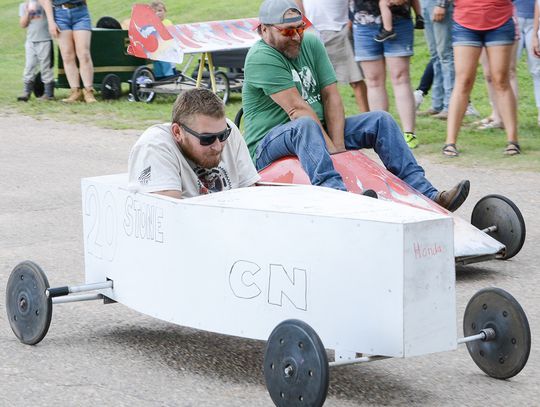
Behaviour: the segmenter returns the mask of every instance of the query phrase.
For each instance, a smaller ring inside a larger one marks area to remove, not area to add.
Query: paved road
[[[147,406],[271,406],[260,371],[264,343],[201,332],[161,322],[134,312],[119,304],[105,306],[97,302],[58,305],[55,309],[51,328],[45,340],[35,347],[21,345],[12,333],[5,315],[5,295],[3,287],[0,292],[0,405]],[[388,360],[332,370],[327,406],[397,405],[540,406],[540,348],[536,334],[540,328],[539,262],[540,223],[538,215],[540,174],[440,165],[421,160],[429,176],[437,186],[446,187],[467,176],[472,182],[471,196],[459,213],[467,219],[475,202],[487,193],[500,193],[512,198],[522,210],[528,226],[527,241],[521,253],[512,260],[488,262],[457,269],[458,327],[461,326],[463,310],[471,295],[484,286],[499,286],[513,293],[527,311],[533,335],[533,347],[528,365],[520,375],[508,381],[498,381],[487,377],[473,363],[465,349],[409,359]],[[84,281],[80,191],[80,177],[125,172],[128,152],[137,135],[134,131],[114,131],[22,117],[6,111],[0,113],[0,169],[0,281],[4,287],[12,267],[23,259],[33,259],[45,269],[52,286],[79,283]]]

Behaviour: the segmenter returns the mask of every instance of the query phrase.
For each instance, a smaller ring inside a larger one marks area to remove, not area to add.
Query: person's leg
[[[485,47],[482,51],[480,58],[484,75],[489,102],[492,110],[491,114],[487,118],[482,121],[480,128],[490,128],[501,127],[502,121],[497,108],[494,101],[495,100],[494,93],[491,76],[491,72],[489,66],[489,62],[487,54]]]
[[[430,17],[425,22],[425,29],[424,34],[430,55],[430,63],[433,69],[432,96],[432,105],[430,110],[434,112],[439,112],[443,110],[444,91],[443,88],[443,75],[437,48],[437,40],[435,34],[435,27],[438,23],[433,22]],[[431,16],[433,9],[430,1],[429,6],[424,6],[424,15]]]
[[[386,59],[388,66],[393,87],[396,105],[403,129],[404,132],[415,133],[415,104],[413,95],[409,70],[410,68],[410,57],[387,57]]]
[[[436,52],[440,63],[441,71],[441,79],[443,98],[443,111],[448,111],[450,98],[454,86],[455,76],[454,57],[452,45],[452,33],[451,35],[452,23],[453,7],[451,3],[447,9],[443,21],[433,23],[433,31],[435,42]]]
[[[533,81],[536,106],[538,111],[538,123],[540,126],[540,58],[535,57],[532,47],[532,36],[537,34],[533,31],[534,21],[533,19],[522,19],[523,21],[522,33],[525,46],[527,53],[527,60],[529,71],[531,74]]]
[[[351,88],[352,87],[356,102],[358,106],[360,113],[367,112],[370,110],[369,106],[367,88],[365,81],[361,80],[356,82],[350,83]]]
[[[388,111],[388,96],[385,85],[386,75],[386,69],[384,59],[381,59],[369,61],[362,61],[361,64],[365,77],[367,88],[368,103],[371,111],[380,110]]]
[[[378,24],[353,24],[353,35],[354,57],[355,61],[360,63],[364,78],[365,84],[367,87],[367,97],[370,110],[388,110],[388,97],[385,86],[386,74],[386,69],[383,54],[383,43],[375,42],[374,37],[378,30]]]
[[[321,30],[320,35],[336,74],[336,77],[339,83],[348,83],[352,87],[359,112],[364,112],[369,111],[367,96],[367,89],[359,63],[355,61],[355,57],[353,47],[352,31],[347,25],[340,31],[335,31]]]
[[[341,177],[334,167],[326,146],[324,138],[319,126],[312,118],[304,117],[273,128],[260,142],[256,150],[256,167],[258,171],[280,158],[287,156],[298,156],[302,166],[308,175],[312,184],[342,190],[346,190],[345,186]]]
[[[434,75],[433,65],[431,61],[431,59],[426,66],[423,73],[419,84],[417,88],[417,90],[423,91],[422,92],[423,96],[426,96],[429,92],[432,86]]]
[[[36,51],[39,62],[40,69],[42,82],[45,84],[50,83],[54,81],[54,73],[53,68],[51,62],[51,49],[52,45],[51,41],[41,41],[36,43],[35,42]]]
[[[447,136],[445,144],[452,145],[456,143],[461,125],[469,99],[470,94],[474,84],[478,62],[482,48],[477,46],[458,45],[454,45],[455,67],[455,82],[453,91],[451,96],[449,108],[449,114],[447,124]]]
[[[44,84],[44,93],[39,100],[52,100],[54,97],[54,75],[53,68],[51,62],[51,56],[52,41],[42,41],[36,43],[36,50],[38,57],[40,66],[41,78]]]
[[[515,53],[514,44],[504,45],[488,46],[486,49],[488,56],[494,92],[496,106],[505,106],[498,111],[501,116],[509,142],[517,142],[517,123],[516,98],[510,83],[510,67],[512,56]]]
[[[71,89],[76,89],[80,88],[79,69],[77,68],[75,46],[73,36],[73,31],[69,30],[60,31],[58,38],[58,44],[62,58],[65,74]]]
[[[93,64],[90,52],[91,31],[83,30],[73,31],[73,38],[77,57],[79,61],[79,66],[81,79],[85,88],[91,88],[93,85]]]
[[[36,67],[38,63],[37,57],[34,51],[34,43],[30,41],[25,41],[25,65],[23,73],[23,92],[17,98],[18,101],[23,101],[25,102],[29,100],[33,91],[34,87],[34,82],[36,74]]]
[[[519,99],[518,85],[517,76],[517,50],[520,44],[520,40],[516,40],[513,44],[510,56],[510,62],[509,75],[510,85],[514,93],[516,104]]]
[[[424,170],[416,161],[405,141],[398,125],[388,112],[376,111],[346,118],[345,127],[345,147],[349,150],[354,149],[373,148],[389,171],[426,196],[431,199],[435,199],[438,191],[433,186],[425,177]]]

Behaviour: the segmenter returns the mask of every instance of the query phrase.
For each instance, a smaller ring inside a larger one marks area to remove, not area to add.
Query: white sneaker
[[[473,116],[480,117],[480,116],[479,112],[475,109],[471,102],[469,102],[465,113],[466,116]]]
[[[422,91],[420,90],[415,90],[413,94],[414,94],[416,108],[417,111],[419,107],[422,103],[424,99],[424,96]]]

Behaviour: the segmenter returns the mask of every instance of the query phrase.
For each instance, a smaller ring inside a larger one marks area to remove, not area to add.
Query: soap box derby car
[[[131,84],[131,96],[134,101],[151,102],[157,94],[177,94],[186,89],[203,86],[212,89],[226,104],[232,91],[241,92],[243,81],[243,69],[245,57],[249,48],[260,38],[254,29],[258,24],[257,18],[200,22],[165,26],[148,5],[142,4],[135,4],[132,9],[129,31],[130,42],[127,50],[129,54],[142,58],[158,61],[164,61],[176,64],[184,63],[183,70],[169,77],[157,78],[149,67],[141,66],[134,72]],[[193,75],[188,75],[187,71],[191,69],[195,55],[199,55],[199,64]],[[190,55],[185,62],[184,55]],[[217,68],[228,68],[228,72],[223,70]]]
[[[330,367],[390,358],[403,358],[451,350],[465,342],[473,361],[488,375],[502,380],[514,376],[525,366],[530,351],[531,336],[526,314],[515,298],[499,288],[482,289],[471,298],[465,310],[462,338],[456,338],[455,245],[456,218],[439,209],[435,210],[350,193],[312,186],[258,186],[179,200],[157,195],[129,191],[125,174],[82,179],[85,268],[85,285],[50,288],[46,275],[37,264],[26,260],[15,267],[7,283],[6,308],[12,329],[21,342],[32,345],[44,339],[51,321],[53,304],[96,299],[118,302],[147,315],[176,324],[219,333],[267,341],[263,368],[267,389],[276,406],[322,406],[327,394]],[[475,244],[479,257],[503,255],[506,247],[480,230],[485,243]],[[398,189],[399,182],[386,189],[404,195],[410,190]],[[211,256],[199,242],[213,240]],[[330,362],[325,349],[333,349],[336,355]],[[473,249],[462,258],[475,258]],[[381,199],[387,192],[376,189]]]

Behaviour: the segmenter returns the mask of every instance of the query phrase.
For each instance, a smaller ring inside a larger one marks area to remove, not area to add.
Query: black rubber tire
[[[49,283],[45,274],[42,270],[36,263],[29,261],[24,261],[16,266],[13,270],[8,280],[6,288],[6,311],[11,328],[16,336],[23,344],[34,345],[40,342],[47,334],[50,324],[52,316],[52,300],[46,296],[46,291],[49,287]]]
[[[96,24],[96,28],[109,29],[122,29],[120,22],[114,18],[109,16],[104,16],[99,19],[98,20]]]
[[[531,333],[527,317],[523,309],[515,298],[507,292],[499,288],[491,287],[479,291],[471,297],[464,314],[463,327],[465,337],[477,334],[482,330],[488,328],[494,329],[495,333],[494,339],[484,341],[480,340],[467,342],[467,348],[471,357],[480,369],[491,377],[504,380],[517,375],[527,363],[531,347]]]
[[[505,252],[501,259],[505,260],[514,257],[522,249],[526,236],[526,228],[524,219],[519,209],[510,199],[500,195],[493,194],[486,196],[479,200],[472,211],[471,220],[471,224],[481,230],[491,226],[497,226],[498,230],[494,232],[488,232],[489,235],[506,246]]]
[[[240,129],[241,124],[243,116],[243,107],[241,107],[235,116],[234,121],[235,125]]]
[[[140,102],[149,103],[153,101],[156,95],[156,93],[143,88],[140,85],[142,80],[143,81],[153,84],[155,83],[155,77],[151,69],[145,66],[139,66],[134,72],[132,77],[131,86],[131,93],[134,101]]]
[[[220,71],[215,71],[214,75],[216,83],[216,94],[222,100],[224,104],[228,103],[230,96],[230,85],[229,80],[227,76],[224,72]],[[208,85],[211,90],[211,84],[209,79]]]
[[[266,345],[263,368],[267,390],[276,406],[306,406],[319,407],[323,405],[326,398],[329,382],[329,366],[325,349],[321,340],[314,330],[305,322],[298,320],[291,319],[281,322],[271,333]]]
[[[107,100],[115,100],[120,98],[121,94],[121,80],[119,76],[115,74],[107,74],[103,79],[101,86],[101,93],[102,99]]]

